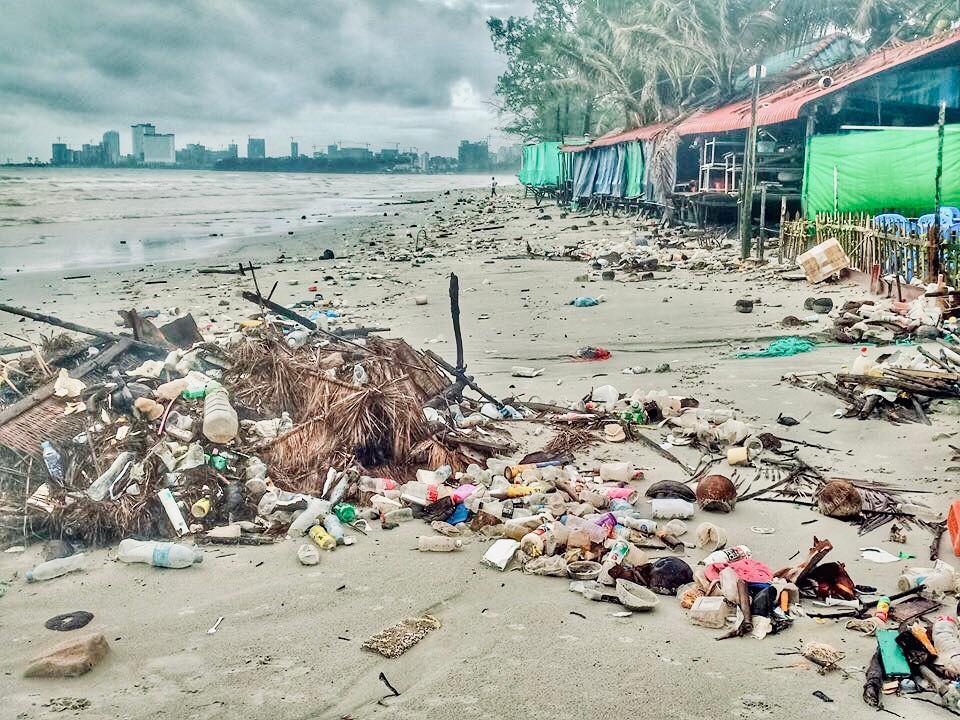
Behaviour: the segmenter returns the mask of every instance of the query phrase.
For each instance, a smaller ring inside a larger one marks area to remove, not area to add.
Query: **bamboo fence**
[[[908,283],[916,276],[922,280],[927,277],[927,235],[913,231],[905,233],[901,228],[877,225],[872,214],[847,212],[843,213],[818,213],[811,221],[798,213],[781,221],[781,243],[786,257],[792,259],[820,243],[832,238],[837,240],[850,259],[852,268],[869,274],[874,265],[879,265],[883,274],[892,274],[899,271]],[[960,279],[960,239],[953,233],[941,239],[938,249],[941,271],[949,285],[957,286]]]

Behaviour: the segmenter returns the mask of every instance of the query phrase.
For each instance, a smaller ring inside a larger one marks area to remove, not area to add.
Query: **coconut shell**
[[[858,489],[848,481],[842,480],[831,480],[823,486],[818,497],[818,505],[821,513],[834,518],[844,519],[858,516],[861,512],[863,504],[863,499]]]
[[[682,499],[692,503],[696,498],[693,490],[685,484],[675,481],[661,481],[653,484],[646,491],[646,496],[653,499],[672,498]]]
[[[730,479],[723,475],[713,474],[705,477],[698,483],[696,494],[697,502],[701,509],[709,511],[726,512],[731,512],[736,504],[737,494],[736,488]]]

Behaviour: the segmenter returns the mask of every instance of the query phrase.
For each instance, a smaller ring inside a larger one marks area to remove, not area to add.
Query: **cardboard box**
[[[797,257],[797,263],[803,270],[808,281],[815,284],[824,280],[850,266],[850,260],[836,239],[831,238]]]

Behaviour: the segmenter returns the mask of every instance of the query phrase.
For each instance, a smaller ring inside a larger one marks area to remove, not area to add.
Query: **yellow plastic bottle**
[[[207,497],[203,497],[196,501],[191,508],[191,514],[196,518],[203,518],[210,512],[211,506],[211,500]]]
[[[323,526],[318,524],[313,526],[308,533],[311,539],[317,544],[320,549],[327,550],[333,550],[336,546],[336,540],[327,532]]]
[[[506,490],[506,496],[509,498],[515,498],[529,495],[535,492],[534,488],[523,485],[509,485]]]

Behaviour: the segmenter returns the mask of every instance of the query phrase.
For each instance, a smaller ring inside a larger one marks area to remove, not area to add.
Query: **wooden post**
[[[746,138],[745,145],[740,198],[740,206],[739,227],[741,243],[741,259],[747,259],[750,255],[752,240],[752,205],[754,188],[755,154],[757,131],[757,109],[760,90],[761,77],[764,69],[762,65],[756,64],[752,67],[753,75],[753,88],[751,102],[751,124]]]
[[[943,151],[944,143],[945,121],[945,102],[941,102],[938,119],[938,142],[935,184],[935,204],[934,223],[928,231],[927,242],[927,254],[926,283],[936,282],[940,271],[939,257],[941,228],[940,223],[940,211],[942,196]]]
[[[459,291],[459,280],[457,274],[451,273],[449,280],[449,293],[453,326],[455,338],[456,354],[456,367],[461,373],[466,370],[460,320]]]
[[[782,264],[783,258],[783,247],[786,239],[785,226],[787,220],[786,195],[781,195],[780,220],[780,240],[777,255],[778,264]]]
[[[767,194],[768,186],[764,181],[761,185],[761,196],[759,239],[757,253],[757,257],[762,263],[765,249],[766,231],[765,227]]]

